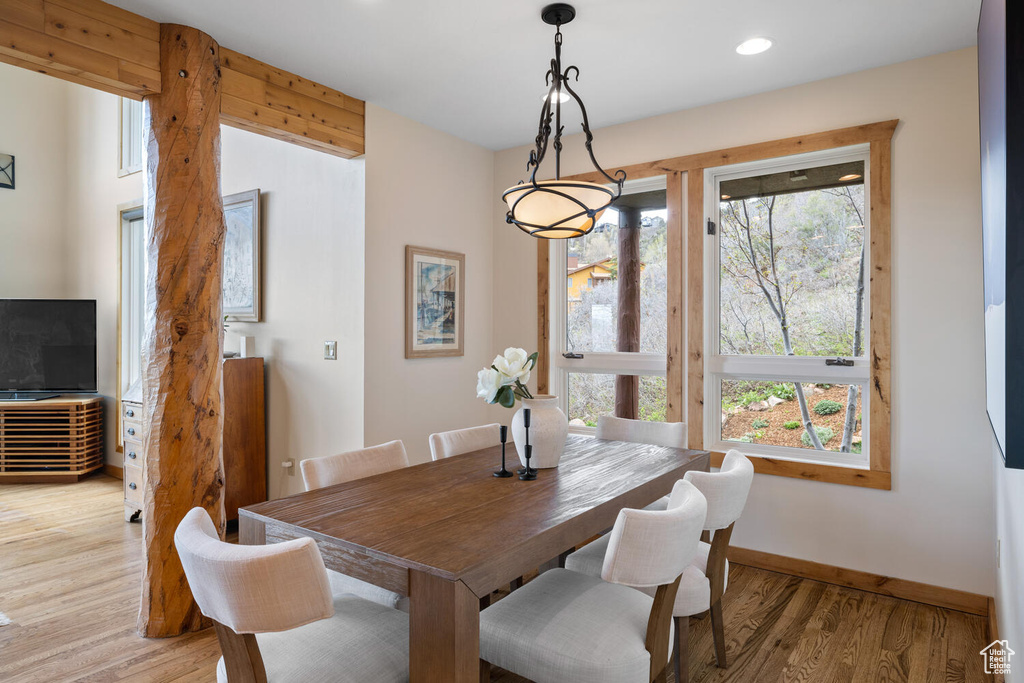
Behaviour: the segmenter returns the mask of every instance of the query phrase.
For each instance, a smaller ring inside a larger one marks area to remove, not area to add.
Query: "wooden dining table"
[[[687,470],[709,470],[709,452],[604,440],[570,434],[558,468],[540,470],[535,481],[491,476],[500,465],[501,450],[499,446],[249,506],[239,510],[239,542],[258,545],[309,536],[316,541],[327,567],[410,597],[410,680],[414,683],[479,681],[479,612],[491,593],[611,527],[622,507],[641,508],[667,494]],[[520,466],[509,443],[509,469]]]

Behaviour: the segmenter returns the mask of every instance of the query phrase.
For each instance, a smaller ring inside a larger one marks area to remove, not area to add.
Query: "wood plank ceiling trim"
[[[0,4],[0,61],[27,68],[73,82],[134,99],[160,92],[159,23],[97,0],[3,0]]]
[[[0,61],[136,100],[161,92],[159,35],[160,23],[98,0],[0,0]],[[365,150],[365,102],[224,47],[220,53],[222,98],[220,114],[222,123],[345,158],[362,155]]]
[[[226,48],[221,48],[222,88],[221,121],[226,124],[346,158],[358,156],[364,153],[365,103],[340,92]]]

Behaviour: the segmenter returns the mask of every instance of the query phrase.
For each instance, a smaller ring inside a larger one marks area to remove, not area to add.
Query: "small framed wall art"
[[[406,358],[420,358],[464,355],[465,278],[465,254],[412,246],[406,246]]]
[[[223,287],[223,313],[228,321],[261,322],[261,257],[260,234],[260,191],[256,189],[223,197],[223,202],[226,230],[224,254]]]

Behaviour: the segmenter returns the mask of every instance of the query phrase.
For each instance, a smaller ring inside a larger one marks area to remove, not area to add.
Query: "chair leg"
[[[564,569],[566,564],[566,560],[568,556],[574,552],[574,549],[571,549],[559,554],[558,559],[558,567]]]
[[[688,659],[688,635],[689,617],[684,616],[682,617],[674,617],[675,633],[675,650],[674,654],[675,676],[676,683],[687,683],[689,670]]]
[[[522,587],[523,583],[523,577],[519,577],[510,582],[510,592],[514,591]]]
[[[491,667],[490,663],[485,660],[481,659],[479,660],[480,674],[480,683],[490,683],[491,677]]]
[[[491,594],[489,594],[479,598],[480,608],[481,612],[482,611],[491,605]]]
[[[711,621],[717,666],[720,668],[727,668],[726,651],[721,600],[719,599],[710,607]]]

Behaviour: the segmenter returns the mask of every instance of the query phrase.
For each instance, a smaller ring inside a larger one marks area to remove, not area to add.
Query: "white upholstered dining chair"
[[[431,434],[428,439],[432,458],[434,461],[498,445],[500,444],[500,424],[494,423],[481,426]]]
[[[671,655],[671,609],[683,570],[694,560],[707,506],[703,496],[691,483],[681,480],[674,487],[666,511],[622,509],[610,534],[599,578],[563,569],[550,570],[480,613],[481,659],[539,683],[646,683],[664,679]]]
[[[399,682],[408,680],[408,616],[401,612],[351,595],[331,597],[325,566],[315,542],[307,537],[269,545],[252,546],[231,544],[220,541],[209,514],[202,508],[190,509],[176,529],[174,540],[188,583],[202,613],[213,620],[222,654],[217,666],[218,683],[269,683],[326,681],[360,683],[367,681]]]
[[[687,431],[686,424],[681,422],[655,422],[607,416],[599,416],[596,429],[596,438],[603,439],[648,444],[676,448],[687,448]]]
[[[306,491],[347,482],[408,467],[409,463],[404,444],[400,439],[378,445],[355,450],[336,455],[301,460],[300,467]]]
[[[728,562],[726,557],[734,525],[742,514],[752,483],[754,471],[751,460],[734,448],[727,453],[718,472],[689,471],[683,478],[700,490],[707,500],[707,514],[700,544],[694,561],[683,573],[673,610],[676,642],[675,654],[676,680],[683,683],[688,679],[687,637],[689,616],[710,611],[717,666],[723,668],[727,667],[721,600],[728,584]],[[606,535],[570,555],[565,562],[568,569],[594,576],[600,576],[603,559],[611,539]],[[665,508],[666,499],[662,499],[646,509]]]
[[[347,482],[408,467],[409,462],[402,440],[397,440],[336,455],[303,460],[299,463],[306,491]],[[336,571],[327,570],[333,595],[352,594],[391,607],[408,610],[408,599],[397,593]]]

